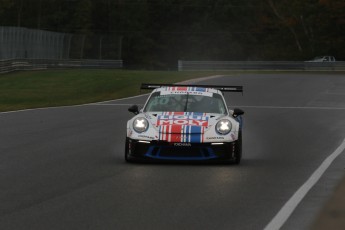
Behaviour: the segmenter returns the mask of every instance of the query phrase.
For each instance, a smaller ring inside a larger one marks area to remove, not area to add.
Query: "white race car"
[[[153,160],[186,161],[228,161],[239,164],[242,156],[242,115],[245,113],[240,109],[229,110],[225,102],[222,92],[243,92],[243,86],[182,85],[166,84],[142,84],[141,88],[153,90],[144,106],[140,111],[137,105],[131,106],[128,110],[136,115],[127,122],[127,132],[125,146],[125,161],[131,161],[148,159]]]

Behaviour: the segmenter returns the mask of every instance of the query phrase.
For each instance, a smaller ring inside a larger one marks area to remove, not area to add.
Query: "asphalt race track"
[[[244,85],[244,94],[226,93],[226,98],[229,106],[241,108],[246,111],[243,138],[244,159],[240,165],[212,164],[129,164],[124,162],[124,146],[126,121],[132,116],[126,109],[132,104],[144,104],[145,96],[80,106],[30,110],[0,114],[0,230],[30,229],[233,229],[264,229],[284,205],[307,180],[329,155],[333,153],[343,142],[345,137],[345,75],[324,73],[252,74],[248,73],[205,80],[201,84],[234,85]],[[344,174],[345,156],[343,151],[302,200],[281,229],[307,229]]]

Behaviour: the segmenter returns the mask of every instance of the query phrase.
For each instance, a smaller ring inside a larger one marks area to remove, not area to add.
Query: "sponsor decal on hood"
[[[181,125],[194,126],[198,126],[207,127],[208,123],[209,117],[204,114],[200,113],[170,113],[168,114],[158,115],[157,117],[157,121],[156,125],[158,126],[167,125],[171,126],[172,125]]]

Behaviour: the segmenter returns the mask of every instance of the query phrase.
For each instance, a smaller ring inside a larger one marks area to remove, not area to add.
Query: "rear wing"
[[[243,86],[229,86],[211,85],[196,85],[190,84],[192,85],[186,84],[168,84],[142,83],[140,89],[147,89],[151,90],[162,87],[190,87],[207,88],[211,88],[216,89],[223,92],[242,92],[243,94]]]

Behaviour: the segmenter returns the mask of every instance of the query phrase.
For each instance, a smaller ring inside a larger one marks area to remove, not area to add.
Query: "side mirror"
[[[134,113],[136,116],[139,112],[139,109],[137,105],[133,105],[129,107],[128,110],[130,112]]]
[[[238,108],[235,108],[233,112],[233,116],[236,117],[244,114],[244,111]]]

